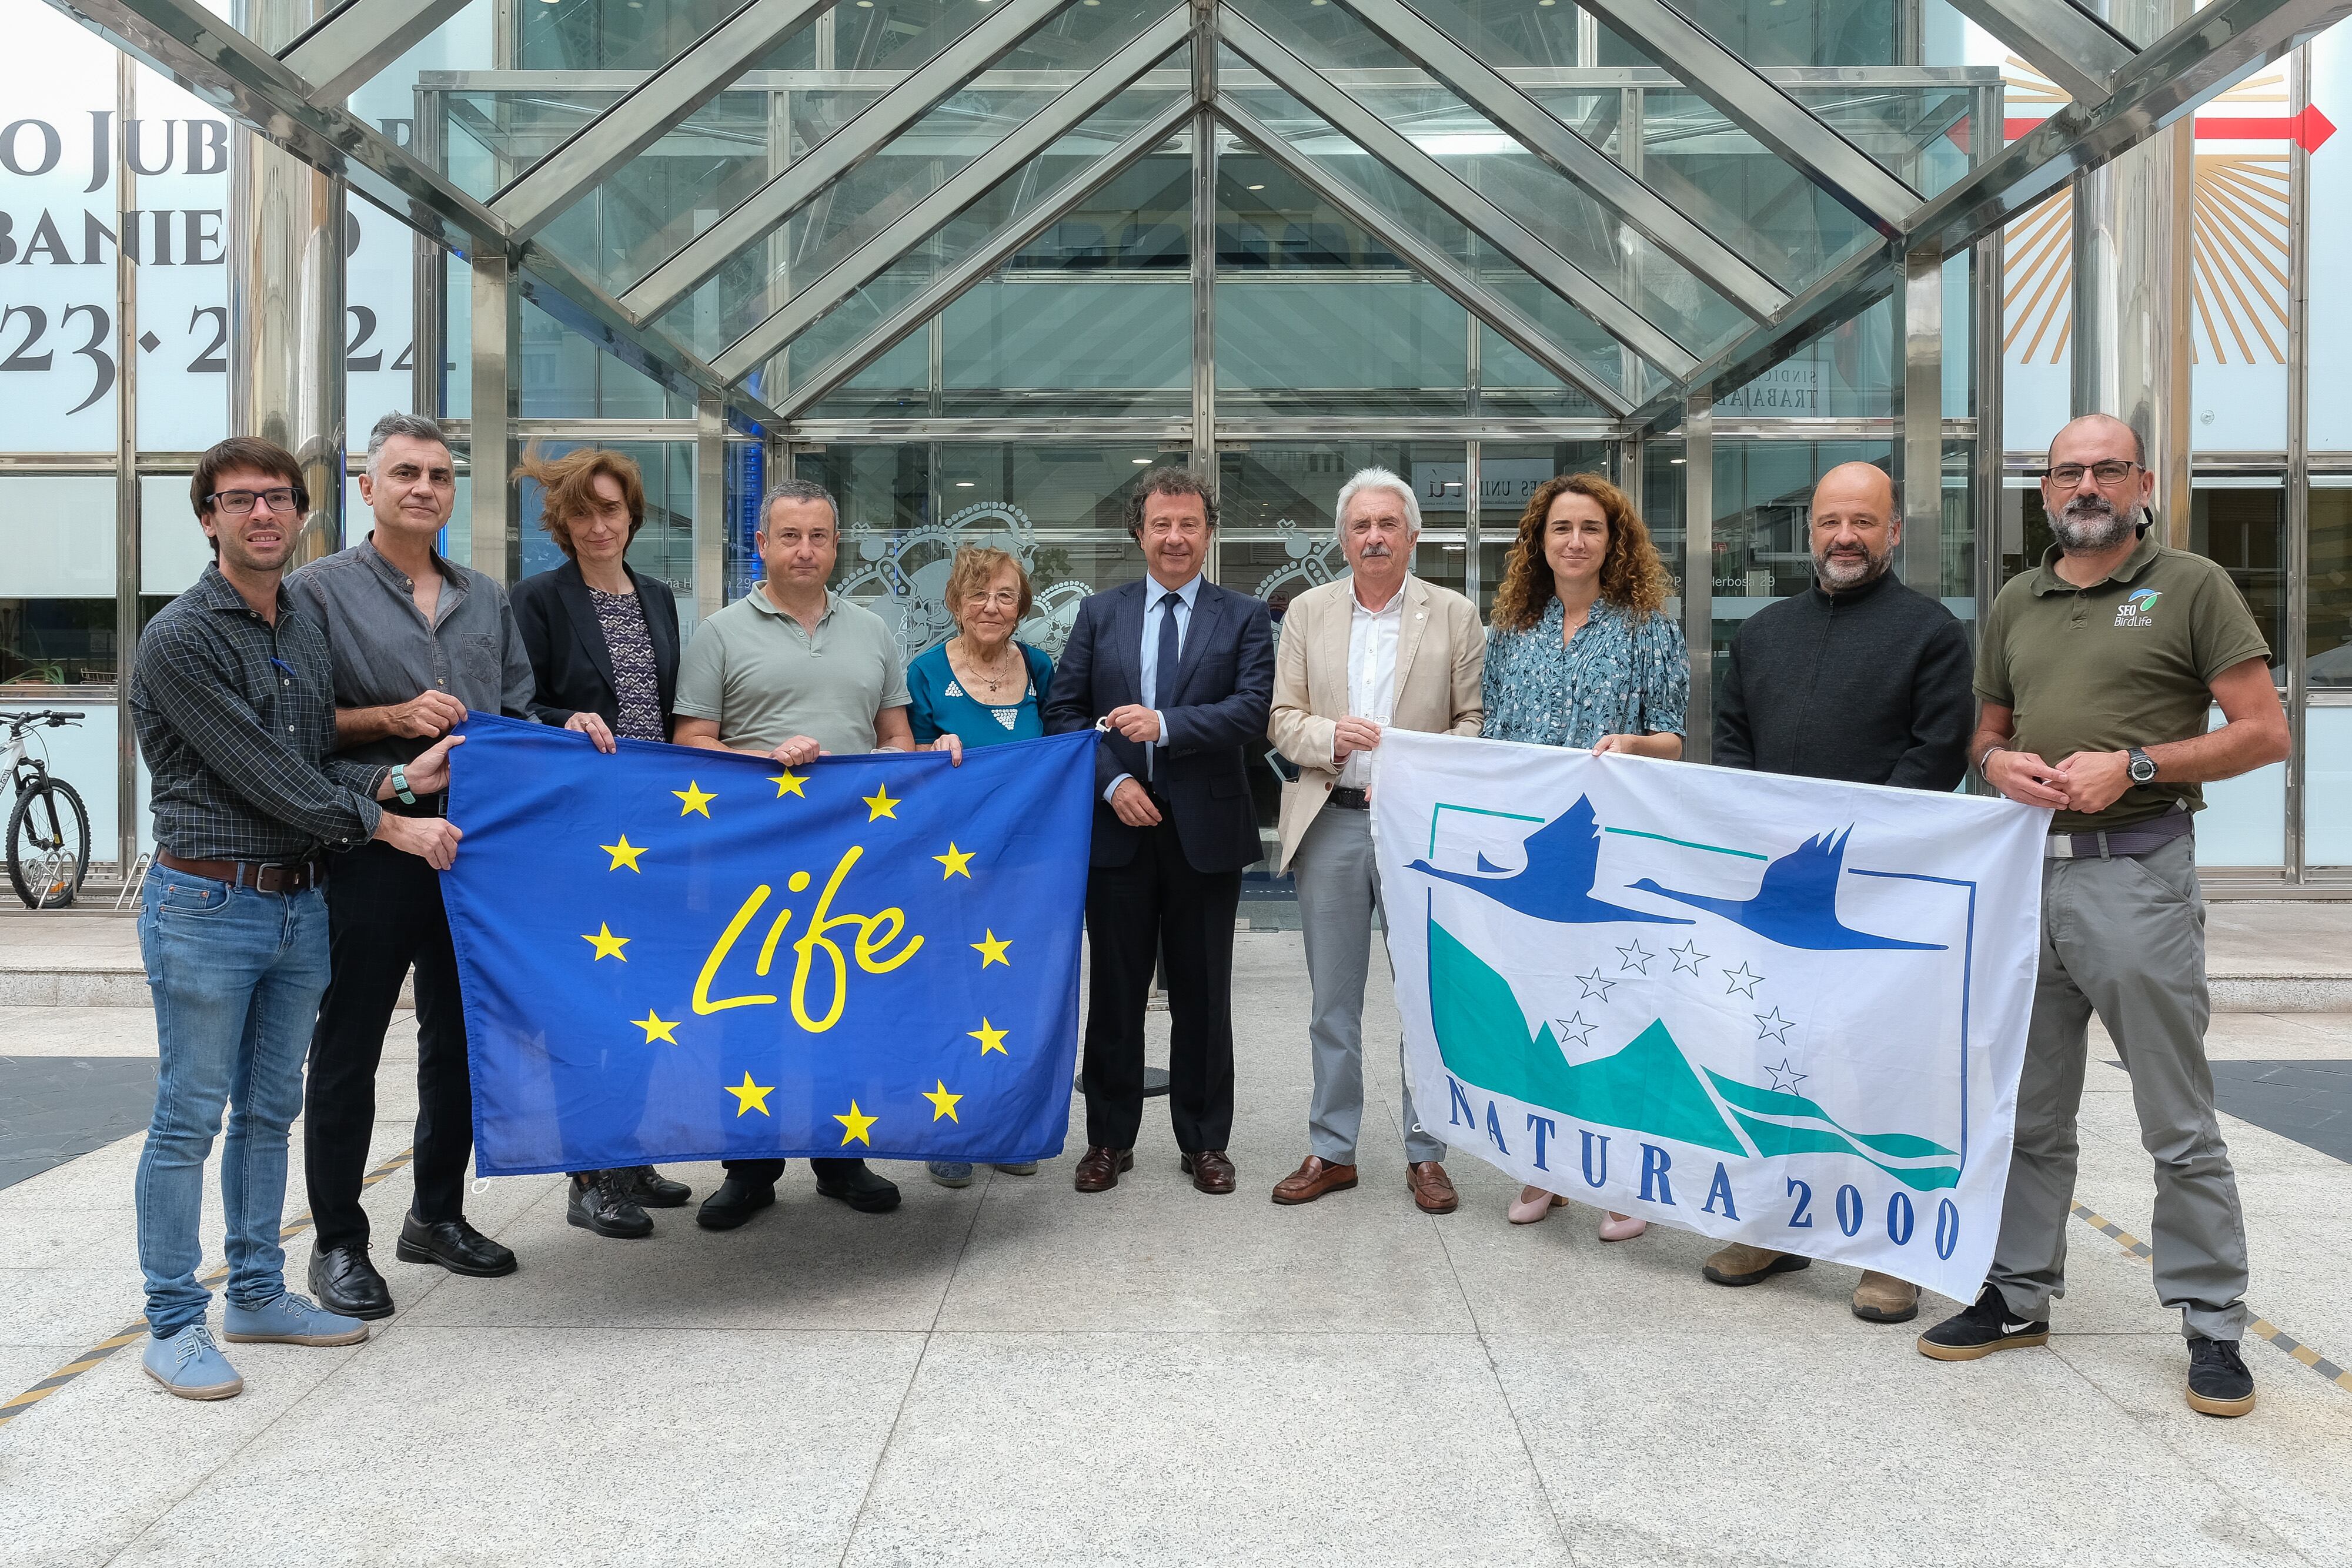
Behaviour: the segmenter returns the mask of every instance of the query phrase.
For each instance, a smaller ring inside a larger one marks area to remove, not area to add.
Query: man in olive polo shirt
[[[837,508],[827,492],[815,484],[790,479],[774,486],[766,497],[758,549],[765,575],[743,599],[719,611],[698,629],[683,656],[677,685],[675,740],[677,744],[762,756],[790,768],[806,764],[821,755],[914,749],[904,660],[885,622],[828,589],[837,552]],[[708,1229],[733,1228],[772,1203],[784,1160],[725,1161],[726,1179],[698,1210],[698,1223]],[[883,1212],[898,1206],[899,1189],[857,1159],[812,1159],[818,1191],[865,1212]]]
[[[2055,810],[2045,861],[2039,973],[2017,1103],[2014,1143],[2001,1227],[1988,1280],[1976,1303],[1920,1336],[1924,1355],[1958,1361],[2048,1341],[2050,1301],[2063,1293],[2066,1234],[2079,1151],[2074,1125],[2087,1067],[2087,1019],[2095,1011],[2130,1076],[2144,1145],[2154,1158],[2153,1278],[2161,1301],[2180,1311],[2190,1353],[2188,1402],[2203,1414],[2237,1416],[2253,1408],[2255,1389],[2239,1352],[2248,1272],[2246,1233],[2233,1172],[2218,1124],[2203,1037],[2209,1016],[2203,915],[2190,832],[2202,783],[2232,778],[2288,757],[2288,730],[2268,665],[2269,649],[2236,587],[2217,563],[2162,546],[2147,508],[2154,485],[2137,436],[2119,420],[2095,414],[2072,421],[2053,443],[2041,488],[2057,542],[2038,567],[2005,585],[1983,627],[1974,685],[1982,710],[1969,754],[1986,779],[2007,798]],[[2217,704],[2227,722],[2208,732],[2209,707]]]

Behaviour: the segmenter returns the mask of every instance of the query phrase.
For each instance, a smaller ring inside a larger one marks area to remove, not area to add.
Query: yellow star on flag
[[[1008,1031],[993,1028],[984,1017],[982,1027],[979,1030],[967,1031],[969,1037],[982,1040],[982,1054],[985,1055],[992,1051],[998,1053],[1009,1055],[1003,1043]]]
[[[970,945],[973,949],[982,953],[983,969],[992,964],[1001,964],[1009,967],[1009,960],[1005,956],[1010,945],[1009,939],[996,939],[992,929],[987,930],[986,938],[983,942]]]
[[[968,866],[972,855],[972,852],[961,852],[951,841],[946,854],[931,857],[944,867],[943,880],[958,875],[970,879]]]
[[[895,807],[903,801],[888,797],[886,785],[878,784],[875,796],[861,798],[869,808],[869,821],[887,816],[895,821]]]
[[[943,1118],[961,1123],[954,1107],[963,1096],[945,1091],[943,1080],[935,1080],[937,1091],[925,1093],[921,1096],[934,1104],[934,1121]]]
[[[613,936],[607,925],[600,923],[599,934],[583,935],[582,939],[591,943],[595,949],[594,961],[598,961],[606,956],[613,956],[625,963],[626,959],[622,949],[630,939]]]
[[[738,1118],[756,1108],[763,1115],[769,1114],[765,1103],[766,1096],[772,1092],[773,1086],[757,1086],[747,1069],[741,1086],[724,1086],[726,1092],[739,1099]]]
[[[787,794],[805,799],[803,787],[806,778],[786,769],[782,774],[766,777],[778,786],[777,798],[781,799]]]
[[[698,781],[690,780],[688,791],[671,791],[683,802],[680,814],[699,813],[709,820],[708,803],[716,799],[715,794],[699,790]]]
[[[845,1130],[841,1143],[845,1147],[853,1141],[871,1145],[869,1131],[878,1119],[875,1116],[863,1114],[854,1100],[847,1114],[837,1114],[833,1118],[843,1124]]]
[[[661,1020],[656,1011],[650,1009],[646,1019],[630,1021],[646,1032],[645,1043],[650,1044],[657,1039],[675,1045],[678,1043],[674,1034],[677,1020]]]
[[[625,866],[634,872],[642,872],[636,861],[645,852],[645,847],[631,845],[624,833],[617,843],[598,846],[613,858],[607,871],[620,869]]]

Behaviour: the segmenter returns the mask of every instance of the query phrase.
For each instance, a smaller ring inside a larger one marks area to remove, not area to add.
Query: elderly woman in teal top
[[[967,545],[954,558],[944,598],[959,633],[915,658],[907,668],[911,725],[916,742],[940,747],[952,736],[966,748],[1044,736],[1041,710],[1054,672],[1051,659],[1044,651],[1017,642],[1013,632],[1034,603],[1031,584],[1018,559],[1002,549]],[[974,1168],[967,1162],[929,1162],[931,1179],[950,1188],[970,1186]],[[1030,1175],[1039,1167],[1034,1163],[996,1166],[1013,1175]]]
[[[1674,585],[1626,494],[1596,474],[1557,476],[1538,488],[1523,514],[1492,612],[1484,678],[1485,737],[1673,759],[1681,758],[1689,685],[1685,643],[1678,625],[1662,611]],[[1539,1187],[1528,1186],[1508,1210],[1512,1223],[1533,1223],[1568,1200]],[[1611,1212],[1599,1228],[1603,1241],[1631,1239],[1645,1231],[1646,1222]]]

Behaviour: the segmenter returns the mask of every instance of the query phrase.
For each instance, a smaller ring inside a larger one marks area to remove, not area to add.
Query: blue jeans
[[[146,880],[139,925],[142,952],[154,1002],[161,1060],[156,1103],[136,1177],[138,1242],[152,1333],[164,1338],[205,1316],[210,1294],[198,1281],[205,1164],[226,1107],[230,1108],[221,1170],[231,1301],[252,1308],[271,1301],[284,1291],[280,1227],[287,1172],[289,1126],[303,1104],[303,1063],[329,970],[328,915],[323,893],[267,894],[156,866]]]

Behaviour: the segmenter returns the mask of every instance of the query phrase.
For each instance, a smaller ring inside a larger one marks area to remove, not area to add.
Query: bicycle
[[[0,746],[0,772],[16,797],[5,831],[7,875],[16,895],[29,910],[71,906],[88,873],[90,853],[88,811],[76,789],[50,773],[46,757],[32,755],[27,735],[36,728],[56,728],[81,722],[85,713],[38,710],[0,715],[8,734]]]

